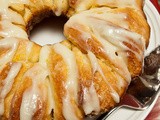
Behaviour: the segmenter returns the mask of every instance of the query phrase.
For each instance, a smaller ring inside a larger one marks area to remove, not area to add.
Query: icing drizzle
[[[74,120],[78,119],[72,105],[71,100],[72,98],[77,104],[78,102],[78,71],[76,63],[76,60],[72,51],[67,48],[67,47],[63,45],[58,43],[59,44],[55,44],[53,47],[56,53],[62,56],[67,66],[68,70],[68,76],[65,84],[64,85],[64,86],[66,90],[66,94],[63,99],[63,116],[64,114],[65,119],[70,120]]]
[[[13,57],[17,49],[19,41],[18,43],[18,40],[15,38],[6,38],[1,40],[0,41],[0,48],[10,48],[10,50],[4,55],[0,57],[0,71],[2,69],[5,64],[12,60]]]
[[[91,52],[89,50],[88,55],[88,56],[91,62],[93,69],[94,74],[97,70],[99,72],[107,85],[110,89],[111,91],[111,93],[110,93],[113,99],[116,103],[119,103],[120,99],[120,98],[117,92],[115,91],[106,78],[101,68],[98,63],[96,56]]]
[[[35,64],[32,68],[27,71],[24,76],[24,80],[27,77],[31,79],[32,81],[32,86],[27,89],[23,94],[22,101],[20,109],[20,119],[23,120],[31,120],[33,116],[37,110],[37,109],[41,109],[43,106],[44,102],[46,99],[46,92],[45,94],[46,89],[40,87],[40,86],[44,86],[46,78],[47,78],[48,74],[48,73],[44,67],[39,64]]]
[[[3,115],[4,111],[4,100],[6,96],[10,91],[12,88],[12,86],[14,82],[15,77],[17,76],[21,68],[22,64],[20,63],[13,63],[9,72],[7,76],[2,82],[3,85],[2,88],[0,86],[0,91],[1,89],[0,94],[0,115]]]
[[[92,112],[99,113],[100,109],[100,104],[99,99],[94,86],[93,84],[93,82],[89,88],[84,87],[83,90],[84,94],[83,99],[83,108],[86,115],[92,113]]]

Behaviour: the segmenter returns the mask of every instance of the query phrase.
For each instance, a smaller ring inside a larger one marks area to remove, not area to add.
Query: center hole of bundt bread
[[[35,42],[40,45],[52,44],[57,43],[61,41],[65,40],[65,38],[63,34],[63,29],[65,22],[66,24],[67,18],[60,16],[61,17],[51,16],[51,17],[43,19],[42,21],[35,25],[31,31],[30,32],[30,37],[29,35],[30,39],[29,37],[30,40]]]

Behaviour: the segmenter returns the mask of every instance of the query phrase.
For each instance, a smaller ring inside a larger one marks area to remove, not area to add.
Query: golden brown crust
[[[38,45],[27,40],[19,40],[19,43],[17,51],[13,58],[13,61],[24,61],[37,62],[39,59],[39,53],[41,48],[42,47]],[[32,48],[31,46],[31,51],[30,52],[28,51],[30,53],[27,53],[27,49],[29,48],[27,48],[29,44],[33,44]]]
[[[50,56],[49,64],[49,68],[51,72],[52,79],[51,83],[53,84],[53,91],[56,91],[52,94],[54,94],[55,103],[54,118],[58,120],[58,119],[62,119],[63,120],[64,118],[62,112],[62,99],[65,94],[65,90],[63,84],[63,83],[66,79],[67,75],[66,76],[67,72],[66,73],[67,69],[66,66],[61,56],[57,54],[54,51]]]
[[[110,94],[111,92],[110,88],[109,87],[106,83],[102,76],[98,71],[94,74],[93,73],[93,69],[91,65],[90,61],[86,54],[83,53],[76,47],[72,45],[72,51],[74,52],[76,59],[76,60],[78,67],[79,74],[79,78],[81,89],[79,94],[80,98],[79,102],[81,106],[82,104],[83,106],[83,97],[85,93],[83,91],[84,87],[89,88],[91,85],[93,83],[100,100],[100,104],[101,112],[107,111],[109,110],[116,105],[116,104]],[[119,86],[118,84],[119,82],[117,78],[118,74],[107,65],[104,60],[99,59],[98,62],[100,66],[101,67],[104,74],[107,79],[107,80],[110,84],[116,91],[121,96],[123,95],[128,85],[127,81],[124,80],[120,82],[124,82],[123,83],[123,86],[120,88],[117,87]],[[91,114],[97,114],[94,110]]]
[[[10,109],[11,109],[9,114],[9,118],[15,120],[19,120],[20,118],[20,109],[22,101],[23,94],[26,89],[29,88],[30,85],[32,84],[30,79],[26,79],[20,83],[22,83],[19,87],[18,85],[18,89],[16,89],[16,92],[15,92],[11,102],[11,106]]]
[[[84,113],[83,108],[83,104],[84,100],[83,102],[84,94],[85,94],[83,90],[85,89],[83,88],[89,88],[93,82],[93,77],[91,65],[89,59],[88,59],[86,54],[84,54],[78,49],[74,46],[72,46],[72,50],[74,53],[76,60],[78,68],[79,76],[78,81],[79,79],[79,93],[78,91],[79,96],[78,99],[79,97],[78,103],[79,101],[79,107]]]
[[[146,20],[145,16],[142,15],[144,14],[141,14],[135,10],[131,9],[127,9],[129,10],[123,11],[128,13],[128,17],[127,19],[129,23],[130,27],[129,25],[130,30],[137,33],[142,35],[145,39],[145,40],[146,49],[149,43],[150,33],[150,28]]]
[[[29,63],[27,63],[23,64],[23,65],[20,72],[18,73],[17,77],[16,77],[11,90],[8,94],[5,100],[5,108],[4,117],[8,119],[11,117],[17,119],[19,117],[19,113],[18,115],[19,111],[20,113],[19,108],[21,104],[20,99],[21,101],[23,91],[20,89],[25,89],[25,86],[30,86],[30,82],[28,81],[26,81],[27,84],[22,85],[21,82],[22,84],[22,80],[21,80],[24,74],[33,64]],[[18,102],[13,104],[12,102],[15,101],[15,100]],[[16,94],[19,96],[14,97],[15,95]]]
[[[90,50],[97,55],[96,56],[101,58],[101,59],[105,58],[108,62],[108,64],[111,64],[115,66],[115,64],[110,61],[106,55],[103,47],[99,42],[99,41],[94,34],[93,30],[90,29],[93,29],[88,27],[84,24],[78,23],[77,25],[73,23],[69,23],[69,21],[65,26],[64,32],[68,39],[83,51],[85,52],[89,50]],[[125,17],[125,21],[128,25],[128,26],[127,30],[125,27],[125,30],[134,32],[139,34],[142,35],[143,39],[144,40],[140,40],[140,42],[145,42],[146,47],[147,46],[149,42],[149,38],[150,34],[149,33],[150,31],[149,26],[146,21],[143,15],[137,13],[134,9],[130,8],[119,8],[117,9],[108,9],[107,12],[110,13],[119,14],[123,14],[123,13],[127,15],[126,19]],[[138,75],[141,71],[142,65],[142,61],[144,60],[140,59],[140,60],[132,53],[134,51],[138,53],[138,54],[142,54],[139,52],[143,51],[144,47],[142,44],[139,44],[139,45],[132,40],[132,38],[128,38],[126,39],[130,39],[130,43],[122,43],[125,45],[129,48],[132,49],[132,52],[127,52],[129,56],[128,56],[129,70],[131,72],[132,76],[134,76]],[[117,23],[117,22],[112,21],[108,23],[105,21],[108,25],[109,24],[114,27],[118,27],[122,28],[120,22]],[[85,32],[91,36],[87,39],[85,39],[84,34]],[[103,19],[97,17],[93,18],[98,21],[98,20],[102,20],[104,23]],[[98,12],[98,10],[94,9],[90,12],[91,14],[94,12]],[[102,12],[98,14],[106,14]],[[80,29],[77,29],[73,26],[75,26]],[[135,48],[133,44],[137,45],[136,46]],[[80,13],[81,15],[83,14],[81,13]],[[93,25],[95,25],[94,22]]]
[[[67,14],[68,17],[69,15],[69,17],[73,15],[74,14],[76,14],[83,11],[89,10],[90,8],[101,7],[117,8],[124,8],[126,7],[133,8],[140,11],[142,14],[143,8],[144,0],[112,0],[114,1],[108,0],[86,0],[88,1],[82,0],[69,0],[70,9],[69,10]]]
[[[49,61],[49,68],[51,72],[52,82],[51,82],[53,86],[53,91],[55,91],[54,93],[55,105],[54,114],[54,118],[58,120],[59,119],[65,119],[63,115],[63,100],[67,93],[65,92],[67,92],[64,84],[66,83],[67,77],[67,70],[68,72],[67,68],[66,63],[65,63],[63,58],[61,58],[63,57],[54,52],[54,50],[53,50],[50,56]],[[82,115],[81,111],[78,106],[77,103],[76,104],[74,100],[71,100],[71,104],[73,105],[75,112],[76,115],[77,113],[78,118],[82,119]],[[63,42],[63,44],[68,45],[65,47],[69,47],[69,43],[67,43]]]

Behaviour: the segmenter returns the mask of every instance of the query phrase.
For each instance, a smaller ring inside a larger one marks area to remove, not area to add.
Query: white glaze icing
[[[101,20],[107,21],[124,28],[127,29],[129,28],[127,18],[127,14],[125,13],[112,13],[112,9],[104,7],[100,7],[102,8],[93,8],[87,11],[83,11],[82,13],[72,16],[67,23],[73,24],[74,23],[81,23],[86,24],[87,20],[86,22],[86,18],[95,18]],[[74,24],[75,26],[76,28],[76,24]]]
[[[78,70],[75,57],[72,51],[65,46],[59,43],[53,46],[54,49],[57,54],[61,55],[66,64],[68,69],[68,73],[66,82],[64,84],[66,90],[66,94],[63,99],[63,109],[62,109],[64,117],[66,118],[64,119],[70,120],[74,120],[78,119],[75,112],[73,108],[73,106],[71,102],[71,97],[77,104],[78,102]]]
[[[28,39],[28,36],[26,32],[21,28],[17,26],[12,24],[11,22],[7,20],[2,20],[4,21],[0,21],[0,23],[2,26],[2,30],[0,32],[0,36],[5,37],[15,37],[19,38]]]
[[[83,10],[88,10],[90,8],[97,6],[102,6],[100,7],[105,6],[122,8],[125,7],[131,7],[137,9],[141,9],[138,7],[141,7],[137,4],[136,0],[86,0],[88,1],[84,0],[76,0],[76,4],[75,2],[73,7],[71,3],[71,7],[72,7],[74,8],[76,12],[85,11]],[[69,1],[72,2],[72,0]]]
[[[94,72],[98,71],[101,75],[106,84],[109,88],[111,92],[110,93],[113,99],[116,103],[119,103],[120,99],[119,95],[118,94],[113,88],[108,81],[103,72],[100,66],[99,65],[96,57],[92,52],[88,51],[88,56],[91,62],[92,67]]]
[[[125,82],[124,84],[125,81],[121,76],[115,73],[115,75],[117,79],[117,86],[120,91],[123,86],[124,88]]]
[[[89,17],[93,17],[96,18],[113,23],[116,25],[118,25],[120,27],[127,29],[129,28],[127,18],[128,17],[127,13],[120,13],[116,14],[118,13],[114,13],[110,12],[113,10],[105,7],[101,7],[103,8],[93,9],[91,9],[92,14],[93,15]],[[86,12],[86,15],[90,13],[88,12]],[[97,12],[98,10],[100,13],[100,14]]]
[[[32,118],[35,112],[36,112],[37,106],[38,102],[37,104],[38,100],[39,100],[41,99],[39,95],[39,91],[37,91],[37,87],[34,91],[33,89],[30,90],[31,94],[30,95],[28,91],[23,94],[23,96],[20,112],[20,119],[23,120],[32,120]]]
[[[6,96],[10,91],[14,82],[15,77],[16,77],[20,70],[22,65],[21,63],[13,63],[11,66],[10,71],[9,71],[7,76],[2,82],[3,86],[2,84],[2,89],[0,86],[0,91],[1,89],[0,94],[0,115],[3,115],[4,111],[4,100]]]
[[[116,65],[115,68],[116,68],[115,70],[123,76],[125,77],[128,82],[130,82],[131,78],[130,74],[128,70],[127,65],[128,63],[124,60],[125,59],[123,58],[128,59],[125,57],[127,57],[127,55],[125,56],[121,56],[119,53],[118,57],[115,53],[118,51],[122,51],[121,50],[111,43],[107,41],[105,41],[107,40],[99,36],[99,34],[98,32],[97,34],[95,30],[96,35],[97,38],[100,43],[102,44],[105,51],[105,53],[110,60],[110,61]],[[120,63],[122,64],[119,64]]]
[[[79,12],[90,8],[93,4],[93,1],[95,0],[76,0],[76,6],[74,7],[76,12]]]
[[[34,43],[30,42],[27,44],[26,51],[26,60],[28,60],[32,50],[33,44]]]
[[[46,67],[46,72],[47,70],[50,76],[50,71],[49,71],[47,63],[48,61],[49,56],[51,51],[50,46],[46,46],[48,45],[42,47],[40,53],[39,62],[45,69]],[[51,88],[51,86],[48,78],[46,81],[47,82],[48,90],[48,101],[49,103],[48,114],[52,113],[51,112],[53,108],[54,110],[55,103],[53,97],[53,92],[54,92]]]
[[[100,109],[100,104],[99,99],[94,86],[93,84],[93,82],[89,88],[84,87],[83,90],[84,95],[83,96],[83,108],[86,115],[92,113],[92,112],[97,113],[99,113]]]
[[[39,62],[42,66],[43,64],[43,67],[48,68],[47,63],[48,57],[49,59],[49,55],[51,52],[51,50],[49,46],[43,46],[41,49],[40,53]]]
[[[68,90],[66,94],[66,95],[62,102],[63,102],[63,109],[62,113],[63,111],[63,116],[64,116],[66,120],[79,120],[76,115],[72,104],[71,101],[70,94],[69,96]]]
[[[92,26],[93,30],[94,33],[97,39],[103,46],[106,54],[110,60],[111,61],[116,65],[117,69],[116,69],[121,75],[125,77],[128,82],[130,82],[131,78],[128,68],[127,69],[128,64],[126,59],[128,58],[127,53],[125,54],[121,54],[121,50],[122,52],[122,53],[128,50],[135,54],[138,60],[139,58],[140,62],[143,58],[143,52],[138,48],[136,44],[133,43],[130,39],[131,39],[136,43],[143,46],[143,43],[141,39],[142,38],[141,35],[138,34],[133,32],[130,32],[122,28],[110,26],[110,24],[105,22],[96,20],[94,25]],[[140,53],[136,52],[129,48],[124,45],[123,42],[129,43],[130,44],[136,48],[140,51],[141,51]],[[117,53],[118,55],[114,54]],[[120,63],[122,64],[119,64]]]
[[[58,0],[54,1],[54,3],[56,7],[54,11],[56,15],[56,16],[60,16],[62,13],[66,11],[66,8],[68,8],[68,1],[66,0]]]
[[[138,4],[137,6],[136,0],[96,0],[95,3],[100,6],[105,6],[118,7],[129,7],[138,8]]]
[[[12,60],[13,57],[17,49],[19,41],[18,43],[18,40],[15,38],[6,38],[1,40],[0,41],[0,48],[10,48],[8,52],[2,56],[0,58],[0,71],[2,69],[5,64]]]
[[[11,10],[9,10],[9,6],[13,3],[17,3],[18,4],[23,2],[20,0],[15,0],[17,1],[13,0],[1,0],[0,3],[0,13],[2,16],[2,20],[7,20],[20,24],[25,25],[24,21],[21,15]]]
[[[48,71],[46,71],[46,69],[40,64],[36,63],[38,64],[36,64],[30,69],[26,72],[23,78],[25,79],[27,77],[31,79],[32,81],[32,86],[31,86],[27,89],[26,89],[24,93],[23,93],[21,106],[20,109],[20,119],[23,120],[32,120],[32,118],[38,108],[42,108],[43,102],[45,101],[46,97],[46,92],[45,94],[46,89],[42,89],[42,91],[39,86],[43,86],[44,85],[48,75],[49,75]],[[39,104],[37,103],[40,102]]]
[[[132,52],[136,56],[139,61],[142,61],[143,57],[143,52],[145,44],[144,39],[141,35],[130,31],[126,29],[128,29],[127,14],[121,13],[117,14],[113,13],[109,13],[111,9],[103,8],[97,8],[84,12],[82,12],[79,14],[72,16],[65,26],[65,29],[69,28],[73,28],[78,30],[81,34],[80,38],[77,38],[83,40],[86,44],[87,47],[86,51],[90,50],[90,48],[88,45],[88,39],[92,40],[93,38],[99,41],[103,47],[102,49],[104,50],[107,57],[110,61],[111,63],[115,65],[114,70],[118,72],[121,76],[125,77],[125,81],[126,79],[130,84],[131,77],[130,72],[129,74],[127,59],[128,59],[128,55],[126,51],[128,51]],[[127,43],[131,45],[139,51],[137,52],[123,44]],[[75,41],[78,39],[70,35],[69,38]],[[118,24],[113,26],[112,22]],[[84,47],[80,45],[83,49]]]

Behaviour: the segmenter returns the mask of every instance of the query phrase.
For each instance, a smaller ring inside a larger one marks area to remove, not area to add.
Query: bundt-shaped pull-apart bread
[[[0,0],[0,119],[5,120],[49,120],[53,119],[57,120],[61,120],[65,119],[70,120],[76,120],[83,119],[87,116],[99,115],[109,110],[114,107],[119,103],[131,80],[131,78],[141,73],[145,49],[149,42],[149,28],[146,19],[142,10],[142,0],[114,0],[114,3],[110,0],[53,0]],[[63,14],[69,17],[67,22],[64,27],[64,33],[67,39],[62,42],[51,45],[40,46],[28,39],[28,35],[34,24],[38,23],[44,18],[53,15],[51,14],[58,16]]]

